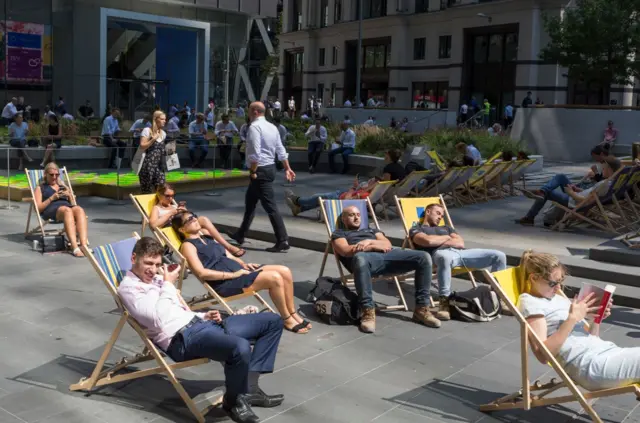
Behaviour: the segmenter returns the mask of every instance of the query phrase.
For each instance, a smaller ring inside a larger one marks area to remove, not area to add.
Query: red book
[[[604,289],[594,285],[586,283],[584,283],[578,295],[577,300],[580,301],[586,297],[591,293],[594,293],[597,299],[598,299],[595,304],[599,305],[599,309],[594,316],[593,323],[600,324],[603,318],[607,306],[611,299],[616,288],[614,285],[606,285]]]

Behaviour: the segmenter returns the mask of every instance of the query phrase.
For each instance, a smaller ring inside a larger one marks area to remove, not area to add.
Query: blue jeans
[[[428,253],[422,251],[394,248],[389,253],[373,252],[359,252],[354,255],[352,261],[355,286],[358,294],[360,306],[364,308],[373,308],[372,277],[393,274],[398,274],[415,271],[415,299],[416,307],[427,305],[431,286],[432,272],[432,260]]]
[[[319,207],[318,198],[322,197],[320,198],[331,200],[335,200],[339,199],[341,195],[348,190],[338,190],[330,192],[316,194],[306,197],[299,197],[297,200],[302,212],[314,209]]]
[[[203,137],[194,137],[190,138],[188,147],[189,149],[189,153],[192,165],[198,165],[203,162],[206,158],[208,153],[208,144],[209,144],[208,140]],[[198,159],[196,159],[196,151],[199,147],[202,151],[201,157]]]
[[[563,174],[557,174],[543,186],[541,188],[544,194],[543,198],[536,200],[525,217],[533,220],[543,208],[547,200],[550,200],[561,204],[567,206],[570,199],[569,195],[563,191],[564,187],[571,183],[568,177]]]
[[[486,249],[475,249],[463,250],[451,248],[437,249],[433,254],[433,262],[437,267],[437,272],[439,291],[439,297],[448,297],[451,293],[451,272],[453,268],[466,266],[469,269],[478,269],[491,268],[491,272],[493,272],[506,269],[506,255],[501,251]]]
[[[275,359],[283,328],[283,322],[280,316],[274,313],[259,313],[247,315],[234,315],[226,318],[220,323],[209,321],[203,321],[195,324],[187,329],[180,335],[175,336],[168,349],[167,354],[176,362],[186,361],[199,358],[205,358],[224,363],[226,394],[231,401],[235,400],[236,396],[248,392],[248,372],[273,373]],[[255,341],[253,352],[249,341]]]
[[[342,173],[347,173],[349,168],[349,155],[353,154],[355,148],[347,147],[339,147],[339,148],[332,150],[328,153],[329,164],[332,172],[335,172],[335,167],[334,158],[336,154],[341,154],[343,159],[343,169]]]

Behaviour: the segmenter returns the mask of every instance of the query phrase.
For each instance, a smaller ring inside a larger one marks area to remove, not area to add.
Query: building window
[[[319,51],[319,55],[318,62],[319,66],[325,66],[325,48],[320,48]]]
[[[391,46],[383,44],[381,45],[377,45],[363,46],[363,54],[364,58],[363,63],[363,69],[384,69],[390,65],[390,56]]]
[[[412,97],[411,108],[443,109],[448,107],[448,91],[449,83],[446,81],[436,81],[432,82],[413,82],[412,87]]]
[[[332,50],[332,65],[335,66],[338,64],[338,48],[334,46]]]
[[[447,35],[445,36],[441,36],[439,37],[439,41],[438,58],[443,59],[452,57],[451,56],[451,47],[452,37],[451,35]]]
[[[424,60],[426,56],[426,38],[422,37],[423,38],[416,38],[414,39],[413,50],[413,60]]]
[[[473,42],[473,60],[475,64],[508,62],[517,60],[518,42],[518,38],[516,33],[510,33],[502,34],[498,33],[496,34],[479,35],[474,37]]]
[[[302,30],[302,0],[293,0],[293,9],[292,13],[293,21],[291,27],[291,31],[298,31]]]
[[[356,20],[359,18],[360,2],[363,1],[362,8],[363,19],[375,18],[382,17],[387,15],[387,0],[358,0],[355,2],[356,10],[354,15]]]
[[[324,89],[324,85],[325,84],[321,83],[317,85],[317,89],[316,98],[322,102],[323,103],[324,103],[323,99]]]
[[[334,23],[339,23],[342,19],[342,0],[335,0],[334,7]]]
[[[329,7],[328,0],[321,0],[320,5],[321,21],[319,26],[323,28],[328,26],[329,24]]]
[[[331,85],[330,98],[329,100],[330,102],[329,106],[334,107],[336,103],[336,97],[337,85],[336,83],[332,83]]]
[[[429,0],[415,0],[415,13],[423,13],[428,12],[428,8]]]

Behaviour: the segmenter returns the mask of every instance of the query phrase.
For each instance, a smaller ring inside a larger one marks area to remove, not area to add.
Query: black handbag
[[[53,253],[57,252],[66,251],[67,247],[64,235],[47,235],[42,238],[41,247],[41,253]]]

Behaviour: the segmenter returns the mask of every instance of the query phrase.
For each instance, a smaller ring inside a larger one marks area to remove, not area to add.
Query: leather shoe
[[[249,394],[244,394],[244,396],[249,405],[259,407],[268,408],[275,407],[281,404],[284,400],[284,394],[267,395],[262,389],[258,388],[257,392]]]
[[[241,423],[259,423],[259,418],[253,411],[247,401],[246,395],[238,395],[235,404],[228,404],[226,397],[223,400],[222,408],[234,422]]]
[[[281,252],[286,251],[290,249],[288,242],[279,242],[272,247],[266,248],[267,253],[268,252]]]

